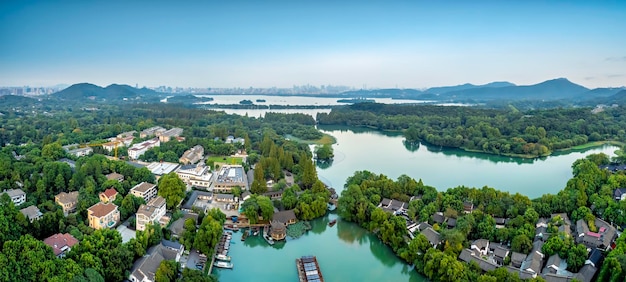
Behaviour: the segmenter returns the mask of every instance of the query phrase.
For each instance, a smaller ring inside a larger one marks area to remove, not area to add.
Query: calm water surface
[[[205,102],[200,104],[238,104],[242,100],[251,100],[254,104],[261,105],[290,105],[294,106],[310,105],[324,106],[335,105],[346,105],[346,103],[338,103],[337,100],[344,98],[329,98],[317,97],[295,96],[278,96],[256,95],[195,95],[199,97],[210,97],[214,99],[213,101]],[[429,101],[408,100],[385,98],[372,98],[378,103],[392,104],[409,103],[425,103]],[[256,102],[257,99],[262,99],[267,101],[265,102]]]
[[[269,246],[261,236],[251,236],[244,243],[240,240],[242,232],[234,233],[229,254],[235,267],[231,270],[225,269],[214,270],[220,281],[256,281],[289,282],[298,281],[295,259],[305,255],[316,255],[325,281],[428,281],[394,255],[391,249],[382,243],[373,235],[355,224],[339,220],[335,227],[328,227],[329,220],[338,217],[334,214],[330,214],[325,217],[311,221],[313,229],[302,237],[284,242]]]
[[[318,176],[328,184],[341,191],[347,178],[359,170],[368,170],[375,173],[382,173],[394,179],[403,174],[416,179],[422,179],[424,184],[433,186],[440,191],[463,185],[470,187],[479,187],[487,186],[513,193],[517,192],[535,198],[547,193],[556,193],[564,188],[567,182],[572,176],[571,166],[574,161],[594,153],[604,153],[612,157],[617,147],[609,145],[581,151],[573,151],[539,159],[523,159],[468,152],[457,149],[447,149],[421,144],[414,146],[405,145],[403,137],[397,133],[386,133],[365,129],[345,127],[319,127],[319,129],[337,138],[337,144],[333,145],[335,158],[331,166],[318,166]]]

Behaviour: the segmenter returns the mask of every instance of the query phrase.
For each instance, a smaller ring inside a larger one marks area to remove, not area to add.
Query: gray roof
[[[182,218],[180,218],[175,221],[170,225],[169,230],[170,230],[172,235],[177,236],[181,236],[184,229],[184,222],[189,218],[190,218],[194,219],[196,224],[197,224],[198,214],[192,213],[185,213]]]
[[[40,217],[42,214],[38,207],[34,205],[32,205],[20,210],[21,213],[29,219],[32,219]]]
[[[295,220],[296,218],[296,216],[294,211],[293,209],[291,210],[287,210],[278,212],[273,214],[273,219],[278,221],[284,224],[291,220]]]
[[[544,273],[556,273],[558,268],[560,267],[561,261],[562,260],[558,254],[555,254],[549,257],[544,269]]]
[[[614,197],[617,199],[621,198],[623,194],[626,194],[626,188],[618,188],[614,190]]]
[[[202,191],[193,190],[188,199],[183,205],[181,208],[183,209],[190,210],[192,209],[195,202],[199,196],[210,197],[212,197],[214,193]]]
[[[543,279],[547,282],[568,282],[572,280],[574,278],[571,276],[566,276],[552,273],[542,274]]]
[[[447,221],[447,226],[451,228],[456,226],[456,224],[457,220],[454,218],[449,218]]]
[[[579,280],[584,282],[588,282],[592,281],[597,271],[597,268],[589,264],[585,264],[579,271],[575,276],[575,278]]]
[[[509,254],[510,250],[506,248],[498,246],[498,247],[495,248],[494,252],[494,256],[501,258],[505,258]]]
[[[232,194],[215,194],[215,198],[217,199],[228,200],[232,200],[234,199],[234,195]]]
[[[4,191],[9,197],[15,197],[25,195],[25,192],[23,190],[19,189],[11,189]]]
[[[440,212],[437,212],[431,216],[432,220],[436,223],[443,223],[445,219],[444,214]]]
[[[526,257],[526,255],[521,253],[515,252],[513,252],[511,256],[511,263],[515,265],[519,265],[518,268],[522,264]]]
[[[441,242],[441,238],[440,234],[433,229],[429,227],[420,232],[427,238],[432,245],[437,245]]]
[[[431,226],[428,222],[423,222],[418,225],[418,230],[421,232],[426,229],[428,228],[432,228],[432,224]]]
[[[460,255],[459,254],[459,259],[468,263],[472,262],[473,261],[477,263],[480,268],[484,271],[490,271],[494,270],[498,268],[498,265],[489,261],[485,260],[478,256],[471,250],[467,249],[463,249]]]
[[[487,248],[489,244],[489,240],[483,239],[478,239],[474,241],[473,240],[472,245],[475,245],[479,250],[486,249],[488,249]]]
[[[167,247],[162,244],[159,244],[149,249],[146,255],[140,259],[135,262],[131,271],[132,275],[142,280],[144,276],[145,277],[153,282],[155,279],[155,274],[162,260],[176,260],[177,252]]]

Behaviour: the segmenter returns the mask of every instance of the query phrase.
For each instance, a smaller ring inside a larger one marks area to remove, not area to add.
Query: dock
[[[303,256],[303,257],[296,259],[296,264],[298,272],[299,280],[301,282],[322,282],[324,281],[319,265],[315,256]]]

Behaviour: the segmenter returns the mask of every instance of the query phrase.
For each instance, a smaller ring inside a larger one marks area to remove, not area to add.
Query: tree
[[[167,207],[171,210],[175,208],[182,200],[185,196],[186,186],[182,180],[178,176],[175,172],[171,172],[159,178],[158,185],[158,195],[165,198]]]
[[[195,220],[192,218],[188,218],[184,221],[183,232],[180,239],[181,243],[185,246],[185,249],[189,250],[193,247],[194,239],[195,241],[196,231],[197,229]]]
[[[62,147],[59,143],[55,142],[56,143],[52,143],[44,145],[42,149],[42,157],[48,160],[57,160],[62,157],[65,153]]]
[[[264,171],[263,167],[259,164],[257,164],[254,169],[254,178],[253,182],[251,186],[251,192],[255,194],[261,194],[267,192],[267,184],[265,180]]]
[[[316,159],[319,161],[325,161],[333,159],[334,155],[332,146],[328,144],[325,144],[321,146],[317,145],[315,149]]]
[[[526,235],[522,234],[513,237],[511,244],[512,251],[527,254],[531,251],[532,247],[532,241]]]
[[[181,282],[217,282],[217,280],[213,275],[205,276],[201,271],[197,270],[188,268],[184,268],[182,272],[182,277],[176,281]]]
[[[172,260],[162,260],[155,274],[155,281],[158,282],[171,282],[175,281],[176,278],[178,273],[179,265],[176,261]]]
[[[585,262],[588,254],[585,245],[581,244],[576,244],[576,246],[571,248],[567,252],[567,269],[573,272],[578,272]]]
[[[316,181],[318,180],[317,175],[317,173],[314,165],[310,158],[305,154],[301,154],[300,160],[299,164],[301,168],[302,172],[301,181],[302,187],[305,189],[311,188]]]
[[[212,256],[214,248],[219,241],[223,232],[222,224],[211,216],[207,214],[204,218],[197,232],[194,243],[195,248],[197,249],[202,253],[208,256]]]

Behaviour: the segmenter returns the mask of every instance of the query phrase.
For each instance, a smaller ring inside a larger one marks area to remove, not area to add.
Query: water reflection
[[[334,161],[331,159],[329,160],[321,161],[317,160],[316,163],[317,167],[321,169],[326,169],[331,167]]]
[[[405,148],[406,149],[411,152],[416,152],[419,148],[420,143],[418,142],[412,142],[406,140],[406,139],[402,141],[402,142]]]
[[[397,260],[395,260],[389,259],[390,255],[394,255],[389,247],[387,246],[379,240],[377,239],[371,239],[369,245],[371,253],[373,254],[376,259],[389,268],[393,267],[396,264]],[[373,235],[368,235],[371,236],[375,236]]]

